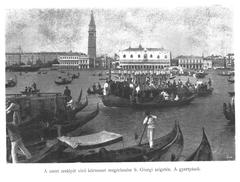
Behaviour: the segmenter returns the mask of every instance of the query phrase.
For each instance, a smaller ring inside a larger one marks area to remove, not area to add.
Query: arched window
[[[139,53],[138,58],[140,58],[141,57]]]
[[[150,58],[154,57],[152,56],[154,55],[150,54]]]
[[[126,58],[126,55],[124,53],[123,58]]]
[[[165,59],[167,59],[167,55],[165,55]]]
[[[160,57],[158,54],[157,58],[159,59]]]
[[[130,58],[133,58],[133,55],[131,53]]]

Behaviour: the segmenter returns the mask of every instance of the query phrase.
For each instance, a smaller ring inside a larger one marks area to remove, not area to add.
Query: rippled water
[[[158,117],[158,122],[156,130],[156,137],[162,136],[169,132],[172,128],[175,120],[179,120],[184,137],[184,147],[182,155],[183,158],[191,154],[197,147],[200,143],[202,136],[202,127],[204,127],[213,151],[214,160],[231,160],[235,159],[235,126],[230,125],[223,115],[222,108],[224,102],[229,102],[230,98],[228,95],[228,91],[234,91],[234,85],[227,82],[227,77],[218,76],[216,72],[211,72],[205,79],[211,78],[213,82],[214,91],[211,96],[200,98],[196,98],[191,104],[184,106],[171,108],[153,109],[151,113]],[[142,128],[143,130],[142,122],[144,118],[144,110],[136,110],[128,108],[109,108],[104,106],[101,102],[100,98],[96,96],[89,96],[89,105],[82,112],[93,110],[96,106],[97,102],[101,103],[99,115],[83,127],[81,129],[81,134],[87,134],[104,130],[118,133],[123,135],[124,141],[121,143],[110,146],[107,148],[118,148],[124,146],[130,146],[139,142],[134,139],[134,132],[141,136]],[[6,89],[6,93],[18,93],[24,90],[25,86],[30,86],[34,80],[42,92],[63,92],[65,86],[58,86],[53,82],[60,73],[56,71],[51,71],[46,74],[28,73],[22,73],[21,77],[18,73],[7,73],[7,79],[13,74],[17,74],[18,78],[18,83],[16,87]],[[81,87],[83,90],[83,95],[87,95],[86,90],[95,82],[103,83],[105,81],[99,81],[99,76],[92,76],[93,71],[81,71],[80,79],[75,79],[69,86],[72,92],[73,97],[77,98]],[[186,80],[186,77],[179,77],[183,80]],[[192,76],[189,81],[194,80]],[[143,140],[147,140],[145,136]]]

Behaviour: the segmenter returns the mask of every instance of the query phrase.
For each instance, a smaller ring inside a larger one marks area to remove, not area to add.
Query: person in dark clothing
[[[67,87],[69,86],[66,86],[64,92],[64,94],[62,95],[66,96],[67,103],[71,98],[71,92],[69,88]]]

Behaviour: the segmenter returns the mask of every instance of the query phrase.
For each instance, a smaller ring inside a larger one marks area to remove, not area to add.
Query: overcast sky
[[[224,55],[228,52],[232,52],[232,41],[233,37],[232,33],[233,15],[230,10],[221,6],[213,6],[209,7],[199,7],[163,9],[93,9],[95,18],[97,33],[97,54],[107,54],[112,55],[122,49],[138,46],[140,42],[143,47],[162,47],[171,51],[173,56],[184,55],[202,55],[219,54]],[[15,10],[11,9],[6,11],[6,52],[16,52],[18,47],[21,46],[24,52],[53,51],[75,51],[87,53],[88,25],[89,25],[91,9],[19,9]]]

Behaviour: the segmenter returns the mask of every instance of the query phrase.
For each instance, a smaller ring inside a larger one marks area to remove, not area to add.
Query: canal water
[[[228,77],[220,76],[215,71],[211,71],[204,80],[211,78],[214,89],[213,94],[207,97],[197,98],[190,104],[185,106],[169,108],[154,109],[150,112],[158,117],[156,131],[156,137],[160,137],[167,134],[172,128],[175,121],[179,121],[182,132],[184,136],[184,147],[181,158],[183,159],[188,156],[197,148],[201,141],[202,135],[202,127],[204,127],[208,138],[212,148],[214,160],[235,160],[235,126],[230,124],[225,118],[224,116],[222,107],[224,102],[229,103],[230,99],[228,91],[234,91],[234,84],[228,83],[227,78]],[[137,110],[129,108],[112,108],[106,107],[101,103],[101,98],[95,95],[88,96],[89,104],[82,112],[83,113],[88,112],[96,108],[97,103],[100,103],[100,111],[98,116],[84,126],[79,131],[81,135],[83,135],[101,131],[104,130],[121,134],[124,138],[123,142],[106,147],[109,149],[114,149],[133,145],[137,144],[139,139],[135,141],[134,133],[136,133],[140,136],[143,129],[144,110]],[[37,72],[29,73],[10,73],[6,73],[6,78],[12,77],[16,74],[17,76],[18,82],[16,87],[6,89],[7,94],[19,93],[25,89],[25,86],[30,86],[34,81],[42,92],[63,92],[65,87],[64,85],[59,86],[54,83],[54,80],[60,75],[65,75],[57,71],[50,71],[46,74],[38,74]],[[104,80],[99,80],[99,76],[93,76],[93,73],[99,73],[103,71],[80,71],[80,78],[75,80],[70,84],[68,86],[72,92],[72,96],[76,99],[78,97],[81,87],[83,90],[83,96],[87,95],[87,89],[94,83],[100,82],[103,86]],[[186,80],[187,78],[183,76],[175,78],[177,79]],[[196,79],[190,76],[190,81],[196,81]],[[143,140],[143,142],[146,141],[146,134]]]

